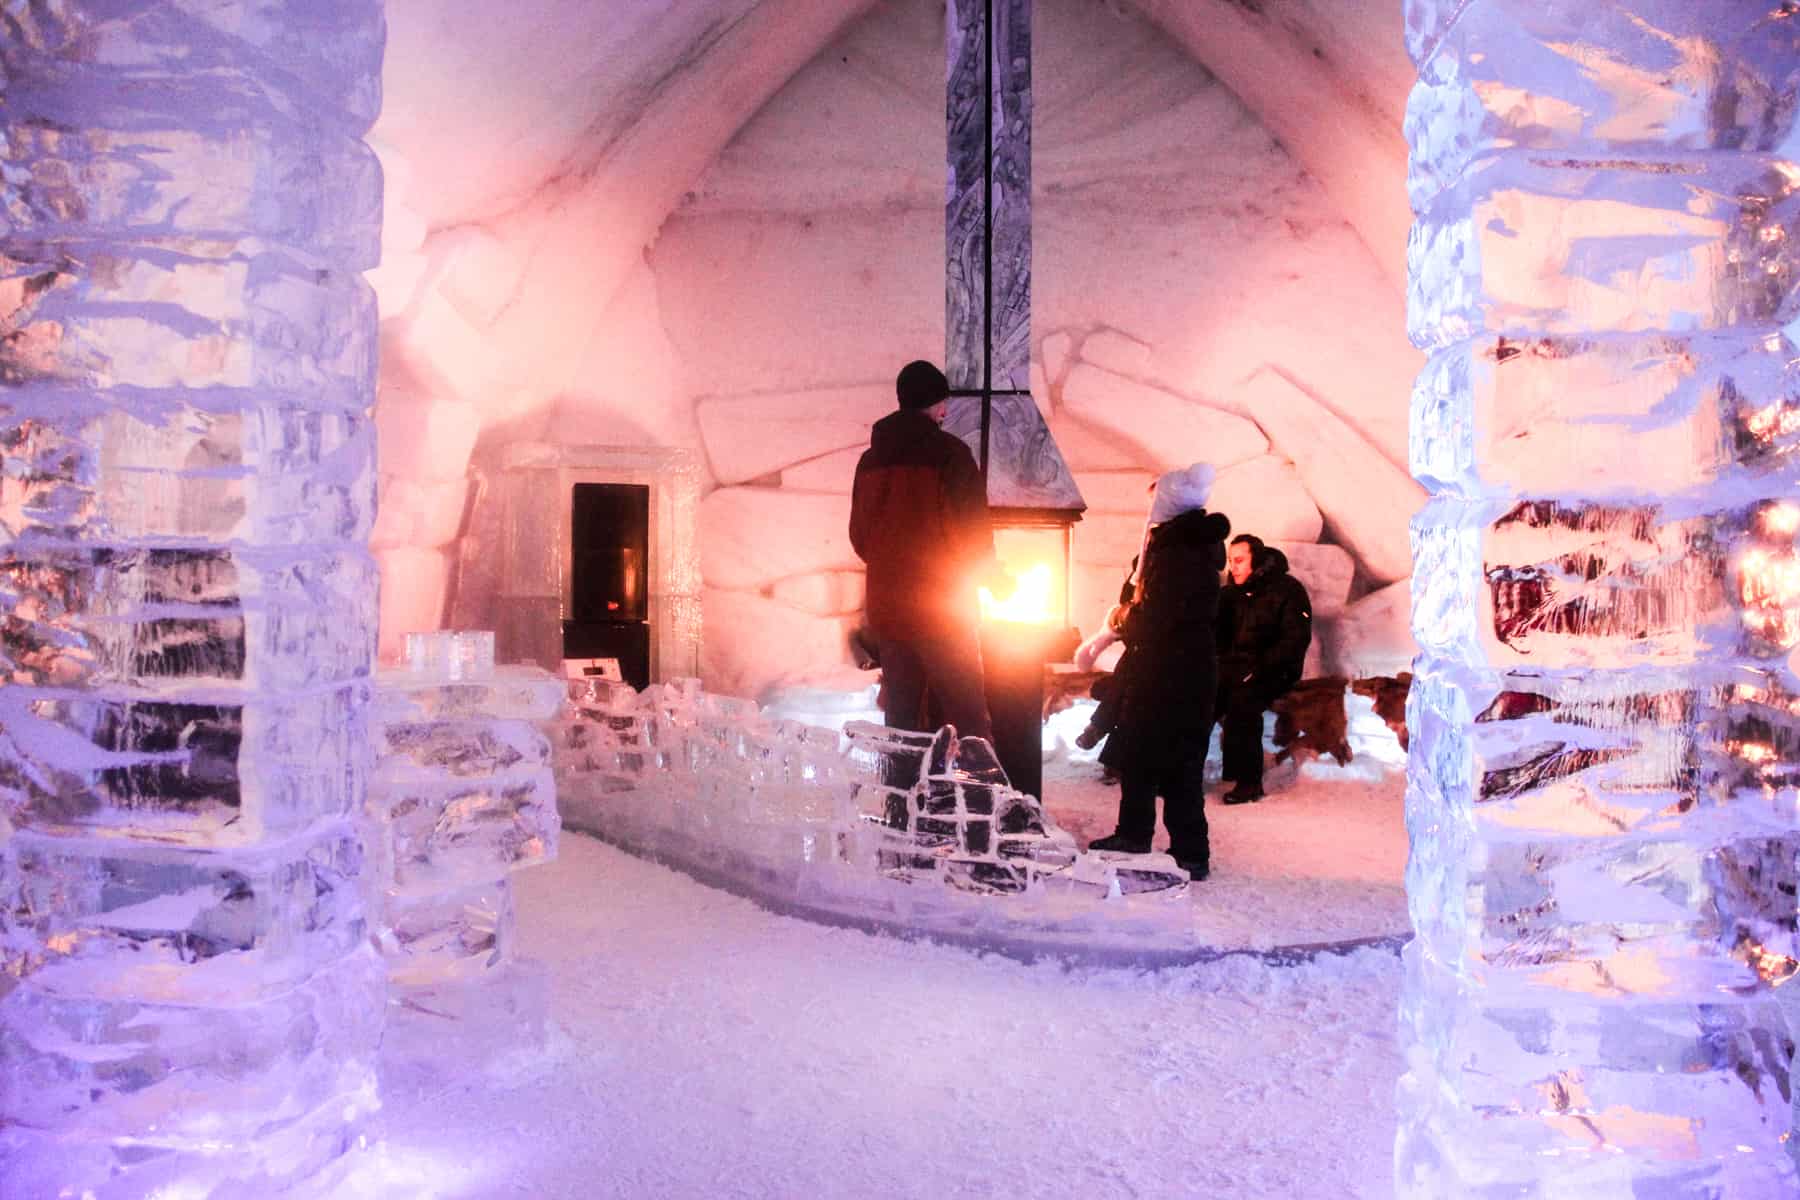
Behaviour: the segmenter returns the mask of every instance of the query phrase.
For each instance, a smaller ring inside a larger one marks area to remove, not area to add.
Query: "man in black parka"
[[[930,731],[939,720],[954,725],[961,736],[992,737],[979,642],[978,584],[995,581],[998,574],[984,480],[969,448],[942,428],[950,389],[945,375],[931,363],[916,360],[901,369],[896,381],[897,410],[876,422],[855,471],[848,533],[854,550],[867,564],[866,623],[877,644],[883,676],[884,718],[891,728]]]
[[[1231,579],[1220,595],[1218,628],[1219,682],[1216,709],[1221,723],[1222,778],[1236,785],[1224,796],[1225,804],[1251,803],[1263,797],[1263,713],[1301,678],[1311,634],[1311,603],[1305,587],[1290,574],[1286,556],[1250,534],[1233,537],[1227,557]]]
[[[1117,831],[1090,844],[1089,849],[1143,853],[1151,849],[1157,795],[1163,798],[1163,820],[1170,836],[1169,854],[1196,880],[1205,879],[1211,861],[1204,808],[1203,774],[1216,685],[1216,617],[1229,520],[1204,508],[1214,476],[1213,468],[1198,463],[1184,471],[1171,472],[1158,480],[1138,590],[1118,625],[1127,649],[1116,674],[1118,717],[1099,760],[1120,776],[1121,796]]]

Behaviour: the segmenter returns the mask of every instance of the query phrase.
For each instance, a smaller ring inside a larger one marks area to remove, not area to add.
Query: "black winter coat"
[[[1286,691],[1300,680],[1311,636],[1311,603],[1304,585],[1289,573],[1287,558],[1280,550],[1264,548],[1244,584],[1227,583],[1220,596],[1218,630],[1219,669],[1227,687],[1241,686],[1249,678],[1272,697]]]
[[[1212,722],[1217,673],[1215,631],[1220,583],[1230,525],[1227,517],[1200,509],[1186,512],[1153,528],[1149,539],[1140,600],[1129,610],[1121,636],[1128,647],[1117,668],[1119,715],[1100,760],[1118,771],[1157,770],[1172,767],[1193,753],[1203,753]]]
[[[974,630],[979,620],[976,586],[995,558],[984,480],[968,447],[921,412],[900,409],[873,424],[870,449],[861,456],[854,477],[849,533],[853,549],[867,563],[866,614],[868,624],[878,637],[905,639]]]

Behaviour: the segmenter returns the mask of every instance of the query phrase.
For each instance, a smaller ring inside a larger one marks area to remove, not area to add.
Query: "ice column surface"
[[[376,574],[365,547],[373,515],[374,300],[360,273],[376,263],[381,219],[380,170],[361,138],[377,112],[384,25],[380,0],[66,0],[0,6],[0,779],[0,1195],[97,1197],[265,1195],[325,1167],[355,1143],[370,1112],[386,979],[368,941],[362,829],[364,716],[376,618]]]
[[[460,996],[459,986],[500,977],[511,961],[513,920],[510,872],[554,859],[560,829],[548,737],[537,727],[555,716],[564,703],[566,682],[533,667],[502,667],[486,678],[428,678],[404,670],[379,674],[372,724],[374,760],[369,799],[383,900],[380,940],[394,983],[404,992]],[[423,1007],[441,1013],[454,1006],[434,1002]]]
[[[1408,891],[1416,937],[1407,950],[1396,1191],[1408,1197],[1672,1197],[1793,1195],[1798,1184],[1781,1140],[1789,1125],[1791,1040],[1774,989],[1795,984],[1796,793],[1800,785],[1800,543],[1800,376],[1792,334],[1800,221],[1800,10],[1764,0],[1408,0],[1408,42],[1421,76],[1410,100],[1410,334],[1431,356],[1413,394],[1411,468],[1433,495],[1414,525],[1413,623],[1421,654],[1411,700]]]

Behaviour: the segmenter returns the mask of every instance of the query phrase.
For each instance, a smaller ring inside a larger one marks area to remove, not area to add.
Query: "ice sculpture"
[[[1800,688],[1790,657],[1800,643],[1799,371],[1787,328],[1795,316],[1800,27],[1791,6],[1739,0],[1604,0],[1575,6],[1530,0],[1409,0],[1407,32],[1420,77],[1409,104],[1412,338],[1432,355],[1413,396],[1412,469],[1433,495],[1414,525],[1414,627],[1421,654],[1411,700],[1408,891],[1417,938],[1408,948],[1397,1187],[1402,1196],[1769,1196],[1794,1194],[1798,1182],[1781,1142],[1789,1124],[1793,1041],[1773,992],[1794,976]]]
[[[326,1168],[354,1144],[375,1104],[373,1069],[386,982],[366,937],[362,726],[375,627],[376,575],[365,547],[373,515],[374,301],[360,274],[376,262],[381,212],[379,167],[360,138],[377,112],[384,27],[380,0],[69,0],[0,11],[3,141],[0,145],[0,936],[0,1194],[99,1197],[262,1194]]]
[[[510,872],[554,859],[560,827],[548,740],[538,726],[554,717],[563,704],[565,682],[536,668],[507,666],[480,677],[452,676],[447,664],[460,657],[452,646],[437,675],[408,670],[382,671],[377,678],[371,725],[374,762],[369,786],[372,844],[382,896],[379,940],[401,1003],[443,1021],[507,998],[490,986],[509,976],[514,957]]]
[[[770,718],[749,701],[707,694],[690,678],[637,693],[625,684],[587,678],[571,684],[572,705],[555,728],[554,757],[564,818],[571,824],[804,915],[890,926],[1010,949],[1115,948],[1173,952],[1193,949],[1192,908],[1185,903],[1187,876],[1168,856],[1080,854],[1071,835],[1055,826],[1034,796],[1012,789],[984,739],[959,739],[951,727],[922,735],[856,722],[839,732]]]

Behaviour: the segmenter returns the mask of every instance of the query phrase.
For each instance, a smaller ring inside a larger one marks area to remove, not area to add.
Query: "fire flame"
[[[1050,564],[1040,563],[1029,568],[1019,575],[1013,593],[1004,601],[996,599],[986,586],[980,589],[982,620],[1040,625],[1049,624],[1061,615],[1055,610],[1054,575]]]

